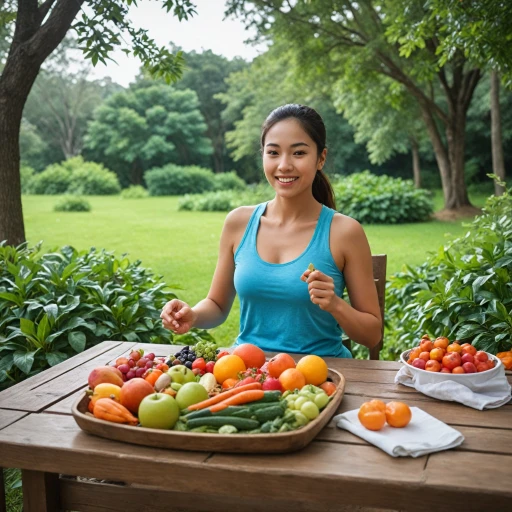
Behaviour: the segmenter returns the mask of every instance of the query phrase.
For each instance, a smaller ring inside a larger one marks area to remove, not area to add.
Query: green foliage
[[[225,190],[244,190],[247,185],[245,181],[237,175],[235,171],[220,173],[214,175],[214,190],[218,191]]]
[[[43,172],[35,175],[29,183],[28,187],[31,193],[35,194],[50,195],[57,195],[66,193],[71,182],[71,172],[63,166],[59,164],[52,164],[46,168]]]
[[[87,212],[91,210],[91,205],[85,198],[77,196],[72,195],[64,196],[54,205],[54,211],[69,212]]]
[[[149,87],[135,88],[111,96],[95,111],[94,119],[89,125],[86,141],[87,154],[93,160],[102,162],[117,173],[123,186],[143,183],[143,176],[146,170],[172,163],[179,165],[200,165],[212,151],[210,140],[204,136],[206,128],[195,92],[188,90],[179,91],[162,84],[156,84]]]
[[[28,189],[35,194],[43,194],[52,195],[66,193],[71,194],[94,195],[114,195],[119,193],[121,189],[116,174],[107,170],[100,164],[93,162],[85,162],[81,156],[77,156],[69,159],[59,164],[52,164],[42,172],[34,176],[28,185]]]
[[[140,199],[147,198],[149,195],[148,191],[143,187],[139,185],[134,185],[122,190],[121,195],[122,199]]]
[[[396,356],[403,351],[417,343],[422,334],[427,333],[434,337],[441,336],[471,342],[478,348],[495,354],[512,348],[512,198],[508,192],[500,197],[490,197],[481,215],[475,218],[466,234],[443,247],[423,264],[417,267],[409,267],[391,277],[387,289],[386,303],[387,331],[385,339],[388,351]]]
[[[20,170],[21,188],[22,194],[26,194],[30,193],[30,184],[34,176],[35,172],[33,168],[24,164],[20,164]]]
[[[433,210],[433,206],[428,191],[414,188],[412,181],[389,177],[385,175],[377,176],[368,171],[364,171],[337,180],[333,185],[338,211],[355,219],[364,224],[391,224],[415,222],[427,221]]]
[[[150,195],[154,196],[175,195],[181,195],[191,193],[200,193],[214,189],[214,174],[210,170],[195,166],[190,166],[182,167],[170,164],[164,167],[153,169],[144,174]]]
[[[47,253],[39,254],[40,245],[30,248],[25,244],[16,248],[2,243],[0,247],[0,389],[31,376],[70,357],[102,341],[111,339],[150,343],[172,343],[175,335],[162,327],[159,315],[164,303],[177,296],[169,290],[159,277],[141,266],[141,261],[131,262],[124,254],[119,258],[104,250],[77,251],[69,246]],[[194,330],[190,336],[212,338],[203,331]]]
[[[195,211],[230,211],[238,207],[246,205],[255,205],[272,199],[274,195],[273,189],[266,183],[262,183],[258,185],[249,185],[244,192],[240,193],[239,191],[231,190],[227,190],[207,193],[199,195],[187,195],[178,202],[178,210]]]

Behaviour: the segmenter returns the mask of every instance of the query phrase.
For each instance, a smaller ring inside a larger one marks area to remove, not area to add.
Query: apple
[[[466,363],[467,362],[475,364],[474,363],[474,358],[472,354],[468,353],[463,353],[463,354],[461,358],[462,363]]]
[[[188,368],[184,365],[177,365],[171,367],[167,372],[170,376],[172,381],[180,384],[184,384],[190,382],[195,382],[195,375],[192,370]]]
[[[477,369],[473,363],[470,362],[466,362],[462,364],[463,370],[464,368],[465,373],[476,373],[477,371]]]
[[[208,393],[203,385],[196,382],[189,382],[184,384],[183,384],[176,394],[176,401],[180,409],[185,409],[191,405],[201,402],[208,399],[209,397]]]
[[[138,414],[139,421],[142,427],[165,429],[170,429],[174,426],[178,419],[180,414],[180,409],[175,399],[167,393],[154,393],[145,397],[140,404]]]
[[[283,387],[281,383],[278,379],[271,377],[267,377],[263,383],[262,384],[262,390],[274,390],[283,391]]]
[[[412,363],[412,367],[413,366],[420,369],[425,370],[425,367],[426,363],[424,359],[417,357],[419,358],[414,359]]]

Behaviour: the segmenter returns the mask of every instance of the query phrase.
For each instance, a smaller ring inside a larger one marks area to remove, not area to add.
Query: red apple
[[[461,358],[461,362],[464,363],[468,362],[474,364],[474,356],[469,353],[463,353],[463,354]]]
[[[278,378],[267,377],[263,383],[262,384],[262,390],[274,390],[283,391],[283,387],[281,383]]]
[[[465,373],[476,373],[477,371],[477,369],[473,363],[469,362],[466,362],[462,364],[462,366],[464,369]]]
[[[414,359],[412,363],[412,367],[413,366],[420,369],[425,370],[426,361],[424,359],[417,357],[419,358]]]

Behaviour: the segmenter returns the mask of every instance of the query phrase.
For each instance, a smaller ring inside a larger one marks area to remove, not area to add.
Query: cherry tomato
[[[225,355],[230,355],[230,352],[225,350],[218,353],[220,354],[217,354],[217,360],[218,360],[222,357],[227,356]]]
[[[205,367],[205,372],[208,373],[213,373],[214,365],[215,367],[215,362],[213,361],[211,361],[207,363]]]
[[[192,364],[192,369],[198,369],[202,371],[204,371],[206,367],[206,362],[204,358],[200,357],[201,358],[196,358],[194,362]]]

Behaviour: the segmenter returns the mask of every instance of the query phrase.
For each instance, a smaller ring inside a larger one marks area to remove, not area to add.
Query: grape
[[[117,369],[122,372],[121,373],[125,374],[130,370],[130,366],[127,364],[122,364],[117,367]]]
[[[136,377],[136,371],[132,370],[131,370],[127,372],[126,375],[127,380],[129,380]]]
[[[156,357],[154,353],[150,353],[145,356],[145,357],[150,360],[153,361],[155,358]]]
[[[148,362],[148,359],[144,358],[142,358],[137,362],[137,366],[140,368],[141,368],[145,367],[147,362]]]
[[[133,359],[129,359],[128,362],[129,367],[132,368],[134,367],[136,363],[135,362]]]
[[[154,361],[148,361],[146,364],[145,368],[149,369],[152,368],[154,363],[152,362]]]
[[[192,361],[186,361],[185,364],[186,367],[190,369],[192,369]]]
[[[139,368],[141,367],[137,368],[136,373],[135,371],[136,377],[142,377],[147,370],[145,367]]]
[[[191,354],[189,354],[187,359],[192,362],[196,359],[195,355]]]

